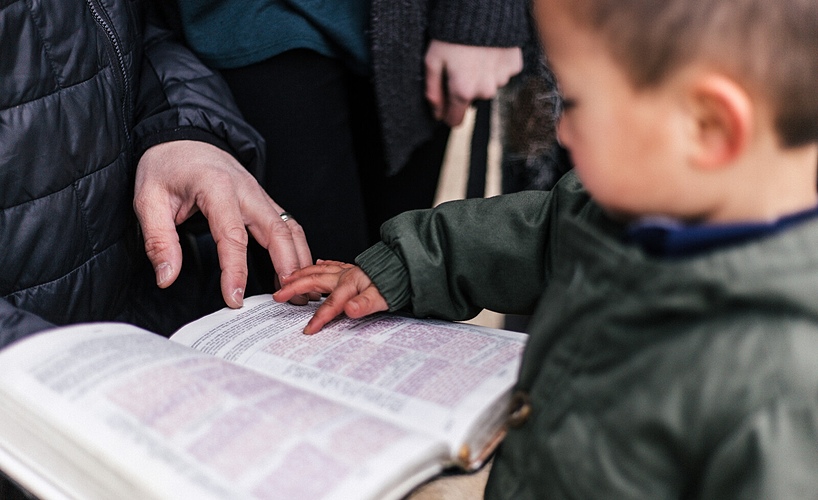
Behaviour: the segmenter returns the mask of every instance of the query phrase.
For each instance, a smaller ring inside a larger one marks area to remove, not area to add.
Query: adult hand
[[[523,66],[522,50],[518,47],[492,47],[470,46],[432,40],[425,56],[426,78],[426,97],[432,107],[433,113],[436,119],[445,121],[451,127],[461,124],[466,112],[473,100],[493,98],[499,89],[508,83],[509,79],[520,72]]]
[[[280,279],[311,263],[312,259],[303,229],[294,219],[285,221],[278,215],[285,211],[272,200],[249,172],[230,154],[212,145],[196,141],[175,141],[157,145],[147,150],[139,161],[136,173],[134,207],[144,236],[146,252],[155,270],[157,285],[163,288],[170,286],[178,277],[182,263],[182,253],[176,226],[200,210],[206,218],[216,244],[221,270],[221,290],[226,304],[233,308],[242,306],[248,271],[246,257],[249,231],[261,245],[269,251],[274,267]],[[306,303],[306,298],[293,297],[293,303]]]
[[[279,302],[290,301],[293,296],[318,293],[329,294],[325,301],[320,305],[304,330],[304,334],[315,334],[329,322],[343,312],[350,318],[358,318],[382,311],[388,310],[388,304],[366,274],[359,267],[342,262],[318,260],[316,265],[306,267],[282,279],[282,288],[273,294],[273,298]]]

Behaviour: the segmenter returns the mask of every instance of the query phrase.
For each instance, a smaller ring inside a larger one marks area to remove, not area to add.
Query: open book
[[[479,468],[501,438],[509,395],[516,377],[526,337],[521,334],[469,325],[383,314],[357,320],[339,318],[312,337],[300,333],[318,305],[296,306],[275,303],[268,295],[248,298],[241,310],[224,309],[181,328],[169,340],[132,326],[113,323],[88,324],[54,330],[29,337],[0,351],[0,470],[40,498],[208,498],[363,499],[400,498],[447,467]]]

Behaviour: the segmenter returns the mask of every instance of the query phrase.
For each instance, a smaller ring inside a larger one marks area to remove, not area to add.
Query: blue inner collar
[[[776,233],[804,221],[818,217],[818,205],[817,207],[783,217],[775,221],[758,223],[704,224],[687,225],[675,220],[652,218],[642,220],[631,225],[626,230],[625,241],[641,246],[646,252],[652,255],[668,257],[683,257],[695,255],[726,246],[742,243]]]

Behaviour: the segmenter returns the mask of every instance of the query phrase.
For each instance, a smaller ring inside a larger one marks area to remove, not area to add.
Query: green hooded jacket
[[[418,316],[464,320],[486,308],[505,313],[530,313],[529,338],[517,386],[517,412],[494,460],[486,493],[489,499],[630,498],[814,498],[818,491],[818,222],[814,218],[771,236],[687,258],[667,259],[648,256],[638,247],[622,243],[623,225],[609,218],[591,199],[571,172],[550,192],[525,192],[491,198],[451,202],[430,210],[406,212],[382,226],[382,241],[356,259],[394,309],[406,309]]]

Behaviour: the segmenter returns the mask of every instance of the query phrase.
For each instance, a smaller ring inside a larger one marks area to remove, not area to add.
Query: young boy
[[[486,493],[488,498],[810,498],[818,493],[818,217],[816,183],[818,151],[818,2],[807,0],[536,0],[534,10],[550,64],[557,76],[566,102],[559,133],[576,166],[550,193],[533,192],[445,204],[436,209],[404,213],[382,226],[383,241],[355,259],[359,267],[328,261],[296,273],[274,297],[280,301],[311,291],[332,292],[305,331],[312,334],[340,312],[356,317],[382,310],[407,309],[416,315],[465,320],[483,308],[509,313],[534,313],[508,434],[495,459]]]

